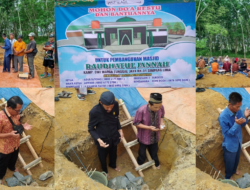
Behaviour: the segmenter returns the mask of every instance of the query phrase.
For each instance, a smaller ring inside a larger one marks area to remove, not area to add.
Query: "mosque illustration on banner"
[[[186,28],[185,24],[177,17],[167,13],[161,13],[169,18],[170,22],[166,22],[166,18],[164,20],[156,15],[150,20],[137,20],[131,16],[132,17],[126,17],[128,16],[118,18],[115,22],[107,22],[108,18],[102,18],[98,20],[94,17],[90,16],[91,14],[81,17],[72,22],[69,25],[66,31],[67,40],[62,40],[58,41],[58,47],[66,45],[74,45],[81,46],[89,50],[94,49],[101,49],[106,50],[113,53],[121,52],[125,53],[132,52],[141,52],[142,50],[154,47],[161,47],[163,48],[172,43],[183,41],[195,42],[195,37],[191,36],[184,36]],[[82,24],[87,23],[89,24]]]

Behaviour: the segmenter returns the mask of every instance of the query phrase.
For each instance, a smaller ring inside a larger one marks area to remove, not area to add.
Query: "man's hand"
[[[100,139],[100,138],[96,140],[99,142],[99,143],[101,147],[106,148],[110,145],[105,143]]]
[[[124,139],[124,135],[122,129],[119,130],[120,136],[120,142],[122,139],[123,137]]]
[[[244,113],[245,118],[248,118],[250,114],[250,107],[248,110],[248,107],[247,107]]]
[[[242,118],[237,119],[237,117],[235,117],[235,122],[239,125],[240,125],[246,122],[246,119]]]
[[[161,130],[153,126],[149,126],[149,129],[152,131],[158,131]]]
[[[25,54],[25,58],[27,58],[27,54]]]
[[[32,125],[28,124],[28,120],[25,124],[23,124],[24,129],[27,130],[31,130],[32,129]]]
[[[13,131],[9,133],[9,137],[19,138],[19,134],[16,134],[16,131]]]

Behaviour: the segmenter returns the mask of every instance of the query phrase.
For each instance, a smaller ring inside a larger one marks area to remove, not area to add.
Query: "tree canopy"
[[[17,35],[22,34],[25,38],[30,32],[34,32],[36,35],[36,40],[44,36],[48,36],[50,33],[54,32],[54,21],[55,23],[54,14],[54,0],[0,0],[0,18],[1,16],[0,25],[0,32],[8,34],[11,32],[13,32],[17,38]]]
[[[197,43],[197,55],[220,55],[231,54],[231,56],[240,56],[240,55],[245,57],[249,54],[250,48],[250,0],[197,0],[196,3],[196,21]]]

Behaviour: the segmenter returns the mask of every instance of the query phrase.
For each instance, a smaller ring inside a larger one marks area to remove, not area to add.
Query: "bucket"
[[[90,172],[89,173],[89,177],[90,177],[94,180],[106,186],[108,185],[107,174],[104,172],[92,171]]]
[[[237,183],[235,181],[227,179],[219,179],[219,181],[223,182],[221,183],[226,183],[231,185],[235,187],[239,187]]]

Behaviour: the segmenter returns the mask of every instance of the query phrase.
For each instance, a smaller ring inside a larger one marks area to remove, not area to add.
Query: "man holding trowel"
[[[107,155],[109,155],[109,166],[117,171],[120,171],[120,168],[116,165],[117,155],[117,146],[120,142],[124,135],[118,118],[119,116],[119,105],[117,101],[115,101],[115,97],[113,93],[108,91],[102,93],[98,104],[92,108],[92,109],[89,113],[89,119],[88,130],[91,135],[94,139],[97,146],[98,154],[100,162],[101,162],[102,170],[108,174],[107,164],[106,161]]]
[[[139,144],[139,149],[137,161],[139,165],[141,165],[145,162],[146,158],[146,150],[147,148],[151,157],[155,162],[156,169],[160,169],[160,165],[157,153],[158,151],[158,142],[160,139],[160,130],[164,130],[165,126],[164,121],[163,122],[165,113],[164,108],[162,104],[162,95],[158,93],[151,93],[150,95],[150,99],[148,103],[148,104],[141,106],[136,112],[133,123],[137,128],[138,132],[137,133],[137,137]]]
[[[32,129],[32,126],[28,124],[28,120],[23,126],[20,122],[20,114],[23,104],[23,103],[22,99],[18,96],[12,96],[7,102],[7,106],[1,111],[0,112],[0,186],[1,184],[2,186],[3,182],[2,180],[6,173],[8,167],[10,171],[13,171],[18,172],[18,168],[15,167],[18,156],[19,150],[21,133],[24,129],[28,130]],[[14,130],[14,125],[17,130]]]
[[[234,174],[239,175],[240,173],[237,169],[239,163],[242,141],[242,134],[241,127],[244,127],[248,122],[248,117],[250,114],[250,109],[246,108],[243,114],[240,108],[241,108],[242,104],[242,97],[239,93],[235,92],[234,92],[229,95],[229,103],[228,105],[219,116],[219,123],[221,127],[222,130],[223,140],[222,146],[223,150],[223,154],[225,166],[225,175],[226,179],[233,179],[232,177]]]

